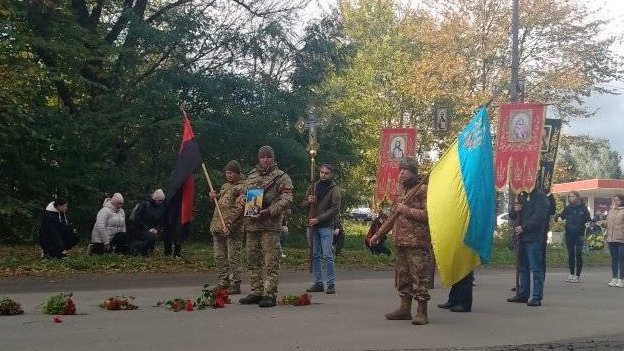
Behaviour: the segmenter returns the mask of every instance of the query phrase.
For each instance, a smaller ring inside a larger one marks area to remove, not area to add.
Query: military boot
[[[212,293],[215,293],[216,291],[223,290],[228,290],[230,286],[229,284],[218,284],[218,285],[214,287],[209,289]]]
[[[241,293],[241,291],[240,284],[232,284],[227,290],[228,295],[236,295]]]
[[[385,314],[385,317],[389,320],[408,320],[412,319],[411,311],[412,301],[412,296],[401,296],[401,303],[398,309],[392,312]]]
[[[423,325],[428,323],[427,310],[427,301],[418,301],[417,312],[417,316],[413,319],[412,324],[417,325]]]
[[[250,294],[245,297],[241,298],[239,301],[240,304],[246,305],[257,304],[262,300],[262,296],[253,294]]]

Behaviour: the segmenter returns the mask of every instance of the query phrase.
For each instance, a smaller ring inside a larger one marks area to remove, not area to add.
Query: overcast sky
[[[597,110],[596,115],[590,119],[573,119],[569,126],[564,127],[564,134],[572,135],[587,134],[596,137],[609,139],[611,146],[624,156],[624,80],[608,83],[608,87],[615,87],[621,95],[598,95],[592,96],[585,101],[586,105],[593,110]],[[605,29],[606,33],[624,34],[624,0],[576,0],[587,3],[591,8],[600,9],[599,17],[611,20],[609,24]],[[304,16],[310,18],[320,17],[323,11],[329,10],[330,6],[337,2],[334,0],[312,0]],[[620,43],[615,49],[624,57],[624,44]],[[418,0],[403,0],[414,3]],[[622,165],[624,166],[624,159]]]
[[[586,105],[593,109],[597,110],[595,117],[588,119],[573,119],[568,127],[564,128],[564,133],[571,135],[587,134],[593,136],[609,139],[612,147],[624,156],[624,81],[616,81],[608,84],[609,87],[616,88],[620,94],[616,95],[596,95],[592,96],[585,101]],[[612,20],[606,29],[609,33],[620,34],[624,34],[624,1],[620,0],[607,0],[597,1],[585,0],[592,6],[601,8],[601,15]],[[615,49],[624,57],[624,45],[621,42]],[[621,165],[624,166],[624,159]]]

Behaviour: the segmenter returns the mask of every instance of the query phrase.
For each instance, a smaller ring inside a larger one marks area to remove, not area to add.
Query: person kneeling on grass
[[[97,214],[97,218],[92,231],[92,238],[89,253],[94,254],[100,254],[112,252],[116,253],[127,254],[131,254],[130,245],[130,239],[126,231],[125,214],[122,208],[123,198],[121,194],[116,193],[110,198],[106,198],[102,207]]]
[[[157,189],[152,194],[149,199],[139,203],[131,216],[134,229],[134,237],[133,250],[138,254],[146,256],[153,252],[158,236],[163,234],[164,229],[165,202],[165,195],[162,189]]]
[[[42,250],[42,258],[62,258],[66,256],[68,251],[78,243],[79,239],[75,229],[71,229],[70,223],[68,222],[66,214],[68,207],[67,201],[62,198],[57,198],[56,200],[48,204],[44,213],[39,231],[39,240]]]

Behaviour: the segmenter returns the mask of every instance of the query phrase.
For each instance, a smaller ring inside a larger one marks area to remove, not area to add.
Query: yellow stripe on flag
[[[447,287],[460,280],[482,263],[479,256],[471,249],[464,244],[464,239],[470,219],[470,212],[461,172],[457,142],[456,140],[430,173],[427,195],[427,207],[431,237],[437,266],[443,286]]]

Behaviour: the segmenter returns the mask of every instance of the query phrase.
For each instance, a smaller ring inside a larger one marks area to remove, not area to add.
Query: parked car
[[[373,215],[371,209],[366,207],[361,207],[351,210],[349,213],[349,217],[354,220],[363,222],[367,221],[371,221],[373,219]]]
[[[500,226],[508,223],[510,219],[508,213],[501,213],[503,214],[499,214],[496,218],[496,222],[497,226]]]

